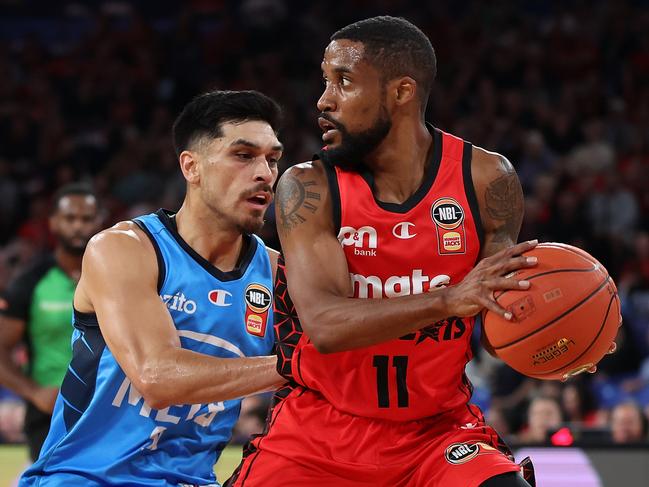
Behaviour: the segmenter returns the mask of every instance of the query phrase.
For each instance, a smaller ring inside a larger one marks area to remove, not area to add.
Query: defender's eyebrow
[[[238,138],[229,145],[232,146],[241,145],[259,150],[262,148],[257,144],[253,142],[242,138]],[[273,151],[283,151],[284,147],[281,143],[274,146],[272,148]]]
[[[348,67],[344,66],[338,66],[333,69],[335,73],[344,74],[351,73],[352,71],[353,70]]]

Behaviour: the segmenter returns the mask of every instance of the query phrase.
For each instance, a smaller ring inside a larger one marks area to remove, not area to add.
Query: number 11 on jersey
[[[384,355],[375,355],[373,358],[373,365],[376,369],[378,406],[380,408],[390,408],[389,377],[390,356]],[[407,386],[407,378],[408,356],[392,356],[392,365],[396,370],[397,406],[401,409],[409,406],[409,398]]]

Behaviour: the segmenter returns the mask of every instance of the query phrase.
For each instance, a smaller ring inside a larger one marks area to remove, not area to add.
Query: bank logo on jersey
[[[208,298],[210,302],[216,306],[222,307],[226,307],[231,306],[232,302],[229,298],[233,295],[231,293],[225,290],[220,289],[211,290],[208,294]]]
[[[183,292],[179,291],[172,295],[166,294],[161,296],[161,298],[166,305],[168,309],[185,313],[190,315],[195,313],[196,309],[196,305],[195,301],[186,298]]]
[[[246,304],[245,324],[247,332],[255,336],[264,337],[267,325],[269,308],[272,302],[272,294],[266,287],[260,284],[253,283],[246,288],[244,297]]]
[[[410,222],[400,222],[393,227],[392,232],[394,236],[400,239],[410,239],[416,236],[418,233],[410,233],[410,227],[416,226]]]
[[[466,251],[466,242],[464,224],[465,212],[461,205],[453,198],[447,197],[443,197],[435,201],[431,208],[431,217],[436,226],[438,243],[438,251],[440,255],[459,254],[464,254]]]
[[[370,226],[363,226],[358,229],[348,226],[342,226],[339,232],[338,239],[342,246],[354,246],[354,255],[369,256],[376,256],[378,237],[376,229]]]

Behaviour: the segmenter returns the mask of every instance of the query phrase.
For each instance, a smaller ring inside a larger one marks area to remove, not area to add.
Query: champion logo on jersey
[[[222,307],[226,307],[231,306],[232,303],[230,299],[228,299],[232,297],[232,294],[226,290],[218,289],[213,290],[209,291],[208,296],[209,301],[216,306]]]
[[[418,233],[411,233],[412,231],[411,227],[416,226],[410,222],[400,222],[393,227],[392,232],[394,236],[400,239],[410,239],[416,236]]]
[[[268,311],[272,302],[272,294],[266,287],[260,284],[253,283],[246,288],[244,296],[247,308],[245,318],[246,331],[254,336],[263,337],[265,336],[266,327],[268,319]]]

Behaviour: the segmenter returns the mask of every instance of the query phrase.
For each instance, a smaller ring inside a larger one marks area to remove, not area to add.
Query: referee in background
[[[49,227],[57,242],[54,252],[40,256],[8,285],[0,302],[0,385],[11,390],[26,400],[25,431],[31,458],[35,460],[48,433],[52,412],[59,388],[71,359],[72,311],[73,294],[81,272],[82,257],[88,241],[100,229],[101,219],[97,197],[90,187],[80,184],[70,184],[61,188],[55,195]],[[26,344],[29,356],[27,367],[23,370],[12,361],[13,351],[20,342]]]

